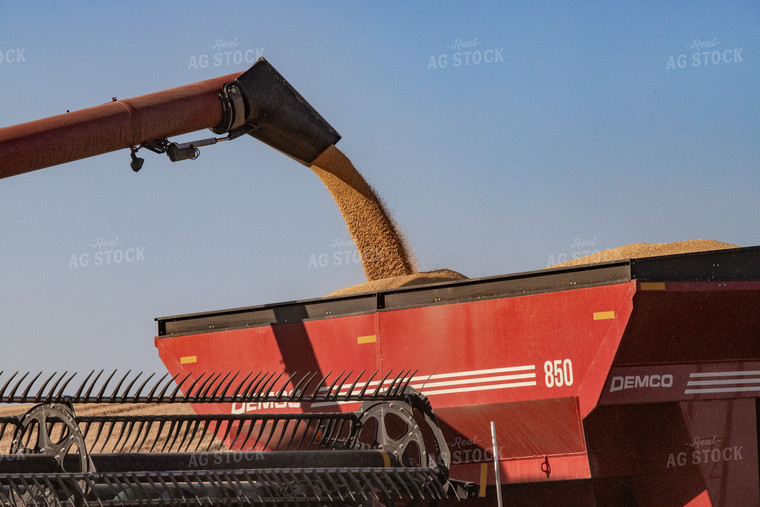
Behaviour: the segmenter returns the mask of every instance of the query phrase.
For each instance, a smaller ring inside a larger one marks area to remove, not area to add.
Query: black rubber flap
[[[246,123],[258,127],[249,134],[307,166],[325,150],[342,138],[303,97],[263,58],[259,58],[252,67],[236,80],[241,88],[246,104]]]

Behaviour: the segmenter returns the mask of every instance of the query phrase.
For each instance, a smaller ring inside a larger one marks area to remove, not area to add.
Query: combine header
[[[101,381],[102,372],[86,376],[74,394],[66,394],[75,374],[52,375],[42,381],[15,373],[6,379],[0,393],[1,402],[37,404],[22,414],[0,418],[0,441],[11,441],[0,458],[0,505],[145,505],[340,504],[344,505],[403,504],[467,495],[464,485],[448,481],[449,452],[427,399],[409,387],[410,377],[402,374],[392,379],[387,389],[370,389],[360,376],[340,375],[331,383],[313,374],[286,378],[279,374],[217,374],[178,378],[166,375],[157,381],[128,373],[114,381],[114,374]],[[359,403],[357,411],[341,413],[239,414],[208,415],[186,414],[166,408],[191,403],[195,405],[260,403],[271,405]],[[162,408],[152,415],[122,415],[136,405]],[[103,415],[76,415],[76,410],[86,410],[96,403]],[[284,389],[293,383],[297,388],[288,394]]]

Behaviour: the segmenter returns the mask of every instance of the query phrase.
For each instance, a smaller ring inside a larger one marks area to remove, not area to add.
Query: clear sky
[[[264,55],[343,136],[339,145],[376,189],[408,239],[421,269],[451,268],[474,278],[537,269],[575,256],[637,242],[663,242],[707,238],[748,246],[760,244],[760,4],[756,2],[188,2],[0,2],[0,127],[15,124],[245,70],[257,55]],[[249,137],[202,149],[198,160],[172,163],[164,156],[146,153],[142,172],[132,173],[127,150],[0,180],[0,332],[3,370],[163,369],[154,347],[155,317],[316,297],[364,280],[341,215],[317,177],[306,168]],[[209,138],[208,130],[186,138]]]

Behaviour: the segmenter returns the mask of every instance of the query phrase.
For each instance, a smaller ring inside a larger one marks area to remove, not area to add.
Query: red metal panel
[[[552,398],[576,397],[600,346],[611,331],[615,331],[610,347],[612,351],[623,330],[628,314],[625,310],[633,294],[632,283],[620,284],[452,305],[431,306],[379,313],[383,366],[397,369],[418,368],[421,373],[436,373],[425,385],[423,392],[430,397],[434,407],[438,408]],[[600,391],[606,375],[599,377]]]
[[[760,326],[760,282],[737,282],[683,283],[666,282],[661,284],[662,290],[639,290],[634,299],[634,315],[620,347],[615,364],[620,366],[629,365],[681,363],[687,362],[760,361],[760,349],[757,344]]]
[[[339,373],[353,370],[357,375],[362,369],[372,372],[379,368],[377,353],[377,342],[365,337],[375,336],[375,315],[369,314],[349,317],[317,320],[191,335],[157,339],[156,343],[162,360],[171,374],[192,372],[253,371],[298,373],[302,375],[309,372],[325,375],[332,372],[334,379]],[[238,406],[220,405],[215,407],[199,406],[198,410],[213,410],[219,412],[263,410],[260,406],[255,405],[244,407]],[[273,410],[281,407],[267,407]]]
[[[502,478],[506,482],[521,482],[529,480],[554,480],[589,477],[589,468],[577,398],[558,398],[489,405],[483,405],[437,409],[436,414],[440,422],[452,455],[452,475],[463,479],[479,469],[470,465],[481,463],[493,464],[493,451],[490,430],[490,421],[494,421],[497,441],[497,453],[500,460],[506,461]],[[488,476],[488,483],[493,484],[493,474]]]

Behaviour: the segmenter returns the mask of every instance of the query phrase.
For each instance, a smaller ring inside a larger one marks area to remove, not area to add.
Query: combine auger
[[[158,379],[141,374],[105,375],[91,371],[81,382],[74,382],[75,374],[32,375],[15,373],[0,377],[0,402],[8,404],[33,404],[19,406],[17,415],[0,417],[0,505],[241,505],[246,504],[295,505],[397,505],[435,503],[448,498],[463,498],[472,491],[468,485],[449,480],[450,454],[427,398],[410,387],[411,371],[375,380],[377,373],[362,381],[363,375],[341,374],[333,381],[315,374],[294,375],[216,373],[180,378],[165,375]],[[205,413],[227,404],[258,407],[254,413]],[[129,404],[142,404],[153,415],[122,415],[120,409]],[[326,406],[356,409],[342,412],[319,411]],[[272,412],[281,407],[298,407],[299,412]],[[181,409],[190,402],[197,414]]]

